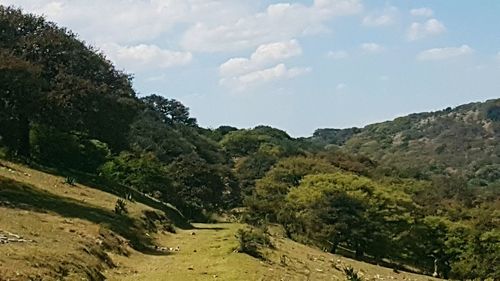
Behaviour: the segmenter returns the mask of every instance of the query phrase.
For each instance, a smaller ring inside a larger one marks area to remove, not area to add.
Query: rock
[[[194,270],[194,265],[193,267],[192,265],[188,267],[188,270]]]

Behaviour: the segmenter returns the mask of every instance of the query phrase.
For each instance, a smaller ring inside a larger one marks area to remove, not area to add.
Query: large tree
[[[16,57],[4,51],[0,50],[0,141],[12,149],[13,153],[23,157],[30,157],[30,152],[29,133],[30,123],[40,103],[41,86],[40,69],[32,64],[26,61]]]
[[[59,28],[53,23],[47,21],[41,17],[23,13],[19,10],[0,6],[0,50],[12,57],[9,61],[20,60],[26,61],[24,69],[31,65],[39,69],[36,73],[30,70],[20,74],[20,66],[16,68],[17,74],[13,74],[11,65],[10,75],[24,75],[30,79],[18,79],[18,84],[9,85],[19,91],[34,93],[31,88],[39,88],[39,97],[36,106],[30,108],[26,102],[22,110],[30,113],[31,121],[54,127],[62,131],[85,135],[108,143],[112,149],[119,150],[125,147],[125,137],[130,123],[134,117],[138,103],[131,85],[131,77],[115,69],[113,65],[101,54],[78,39],[76,35],[63,28]],[[21,122],[16,129],[26,134],[27,122]],[[34,77],[41,82],[33,86]],[[11,77],[3,75],[5,79]]]

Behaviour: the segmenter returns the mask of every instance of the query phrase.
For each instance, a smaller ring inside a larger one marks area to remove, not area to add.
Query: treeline
[[[19,10],[0,6],[0,136],[1,154],[7,157],[33,162],[66,170],[73,170],[98,175],[109,181],[134,188],[176,205],[190,217],[202,217],[203,212],[215,211],[235,204],[239,195],[237,184],[230,165],[231,159],[218,143],[210,137],[211,132],[198,126],[195,119],[189,116],[189,109],[178,101],[154,95],[139,98],[133,88],[131,76],[117,69],[100,52],[80,41],[75,34],[39,17],[23,13]]]
[[[297,241],[317,246],[332,252],[353,253],[357,258],[412,266],[431,274],[437,264],[440,276],[464,279],[499,278],[498,258],[500,254],[500,222],[498,190],[474,184],[459,174],[443,173],[423,177],[399,174],[397,168],[343,148],[353,135],[360,133],[358,129],[344,131],[334,130],[318,132],[313,139],[294,139],[283,131],[263,125],[249,130],[225,126],[214,129],[201,128],[181,102],[154,94],[140,98],[133,89],[131,76],[117,69],[98,51],[78,40],[76,35],[41,18],[0,6],[0,155],[41,165],[90,174],[117,185],[136,189],[176,206],[187,217],[200,220],[215,212],[223,212],[234,207],[246,207],[245,221],[254,224],[278,223],[283,225],[287,236]]]
[[[499,207],[498,195],[488,195],[481,190],[469,188],[462,179],[440,176],[428,181],[384,177],[379,175],[364,176],[348,171],[336,162],[338,151],[326,151],[310,156],[301,156],[282,159],[267,172],[264,177],[256,181],[255,192],[245,200],[250,209],[247,220],[255,224],[273,222],[282,224],[288,237],[300,242],[314,245],[334,253],[351,254],[357,258],[380,263],[389,262],[395,265],[408,265],[422,270],[428,274],[433,274],[436,264],[439,276],[447,278],[470,279],[497,278],[500,273],[496,265],[500,254]]]

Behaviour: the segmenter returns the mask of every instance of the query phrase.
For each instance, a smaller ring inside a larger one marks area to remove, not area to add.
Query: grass
[[[9,280],[105,280],[101,273],[104,269],[114,267],[114,262],[107,256],[109,252],[125,255],[134,249],[145,255],[155,255],[166,254],[154,250],[154,236],[146,229],[151,229],[151,222],[144,219],[145,211],[162,213],[158,210],[144,204],[128,202],[127,206],[130,211],[128,215],[116,215],[113,210],[118,197],[111,193],[79,184],[72,186],[65,183],[65,177],[56,176],[0,160],[0,230],[14,233],[36,242],[30,243],[0,245],[0,281]]]
[[[234,223],[202,224],[188,224],[174,208],[138,194],[133,197],[141,199],[134,202],[127,201],[128,215],[115,215],[114,210],[119,191],[116,187],[103,186],[95,181],[83,181],[78,176],[75,187],[65,184],[65,177],[43,172],[0,160],[0,231],[12,232],[35,242],[0,244],[0,281],[41,280],[45,281],[68,280],[116,281],[213,280],[345,280],[343,268],[353,267],[364,280],[411,280],[415,281],[434,280],[433,278],[404,272],[396,273],[389,269],[326,253],[285,239],[279,227],[269,228],[273,249],[260,249],[265,259],[258,259],[237,251],[239,244],[237,232],[246,225]],[[164,216],[162,210],[167,210],[164,214],[177,225],[177,233],[173,234],[151,226],[151,217],[145,219],[145,214],[160,213]],[[180,250],[167,253],[154,250],[154,245]]]
[[[344,268],[351,267],[357,270],[359,275],[364,280],[396,280],[419,281],[438,280],[431,277],[404,272],[396,273],[391,269],[373,265],[331,254],[297,243],[283,237],[279,228],[275,226],[271,232],[275,249],[268,249],[263,253],[267,256],[265,261],[234,251],[239,245],[236,234],[238,230],[246,226],[235,223],[225,223],[221,224],[194,224],[198,228],[194,230],[181,230],[175,235],[159,236],[159,242],[163,245],[174,248],[178,246],[180,251],[167,256],[145,256],[139,253],[134,253],[129,257],[113,255],[113,259],[120,266],[115,269],[109,270],[104,274],[112,281],[152,281],[175,280],[191,281],[216,280],[259,280],[263,281],[286,280],[346,280]]]

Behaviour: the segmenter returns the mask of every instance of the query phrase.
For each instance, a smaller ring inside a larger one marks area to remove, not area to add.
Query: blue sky
[[[102,50],[119,68],[135,75],[134,86],[140,95],[158,94],[179,100],[191,108],[192,115],[198,118],[200,125],[215,128],[221,124],[247,128],[262,124],[278,127],[295,136],[308,136],[317,128],[362,126],[414,112],[435,110],[474,101],[500,97],[500,0],[430,0],[426,1],[330,0],[289,1],[249,0],[0,0],[0,4],[20,6],[27,11],[44,15],[49,19],[76,32],[80,38]]]

